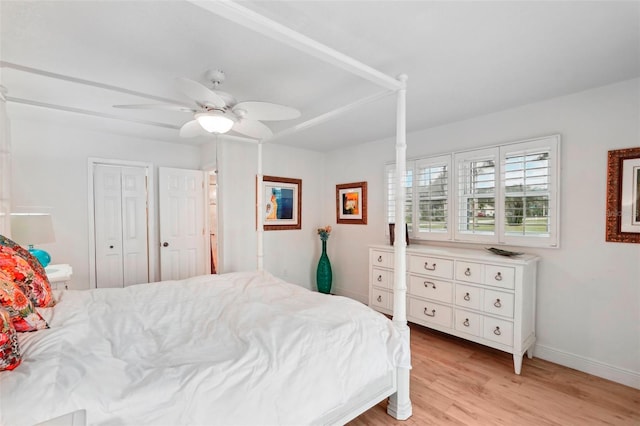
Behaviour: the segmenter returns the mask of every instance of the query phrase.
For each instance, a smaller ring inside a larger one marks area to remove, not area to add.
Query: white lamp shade
[[[220,112],[214,111],[210,112],[195,114],[195,117],[198,122],[207,132],[220,134],[228,132],[232,127],[234,125],[234,121]]]
[[[11,213],[11,225],[12,239],[21,245],[30,245],[52,243],[55,241],[52,219],[50,214],[32,213]]]

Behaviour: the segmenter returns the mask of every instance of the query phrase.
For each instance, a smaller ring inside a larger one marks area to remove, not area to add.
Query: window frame
[[[508,235],[504,224],[500,227],[499,241],[505,245],[559,248],[559,243],[560,199],[559,201],[560,177],[559,159],[560,151],[560,135],[544,137],[501,146],[500,155],[501,169],[505,171],[506,157],[521,153],[536,153],[545,150],[549,151],[549,187],[548,191],[549,201],[549,236],[537,235],[522,236]],[[505,177],[504,173],[500,176],[501,186],[501,197],[500,204],[504,210],[506,195]],[[500,217],[504,221],[504,211]]]
[[[507,245],[529,247],[560,248],[560,152],[561,138],[559,133],[525,140],[432,156],[411,159],[407,163],[407,171],[411,170],[412,175],[411,188],[411,238],[420,241],[445,241],[466,243]],[[548,190],[548,210],[549,235],[507,235],[505,214],[507,193],[506,178],[506,158],[520,154],[534,154],[543,151],[549,152],[548,177],[549,175]],[[494,231],[490,233],[477,233],[461,231],[459,222],[461,205],[460,188],[463,183],[460,178],[460,169],[465,162],[491,159],[494,163]],[[443,161],[448,163],[447,201],[448,205],[447,224],[447,232],[420,231],[419,187],[417,183],[417,172],[421,166],[432,166],[443,165]],[[385,168],[387,224],[389,220],[389,209],[390,203],[389,192],[388,169],[394,167],[394,163],[386,163]]]
[[[454,241],[467,242],[480,242],[493,243],[498,242],[498,230],[501,225],[498,213],[499,209],[500,176],[499,147],[489,147],[491,148],[476,149],[452,154],[454,161],[454,196],[453,200],[455,219],[455,226],[453,230],[453,237]],[[491,159],[494,163],[494,190],[492,196],[494,203],[494,231],[482,233],[460,231],[460,222],[459,222],[461,207],[461,187],[465,183],[461,181],[460,176],[462,169],[461,165],[473,161],[490,161]]]
[[[418,159],[413,162],[413,180],[414,186],[412,187],[413,197],[413,226],[411,235],[416,239],[424,239],[420,236],[424,235],[431,240],[451,240],[453,225],[453,210],[454,206],[451,203],[451,195],[453,190],[452,179],[453,171],[451,155],[436,156]],[[419,180],[418,171],[421,167],[435,167],[443,165],[447,167],[447,182],[446,186],[447,194],[446,198],[447,202],[447,213],[445,217],[446,221],[446,231],[442,232],[420,231],[420,202],[418,186],[414,184]]]

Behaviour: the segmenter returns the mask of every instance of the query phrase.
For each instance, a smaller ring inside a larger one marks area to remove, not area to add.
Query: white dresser
[[[407,247],[407,317],[409,321],[513,354],[515,373],[520,374],[524,352],[531,358],[535,335],[536,270],[538,258],[529,254],[510,258],[496,255],[484,250],[420,247]],[[394,247],[381,245],[369,247],[369,305],[380,312],[392,314],[393,305]]]

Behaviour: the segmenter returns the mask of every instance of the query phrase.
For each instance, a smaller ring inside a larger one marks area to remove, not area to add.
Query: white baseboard
[[[633,388],[640,389],[640,373],[633,371],[624,369],[610,365],[591,359],[538,344],[536,344],[534,350],[534,356],[545,360],[596,376],[610,380]]]

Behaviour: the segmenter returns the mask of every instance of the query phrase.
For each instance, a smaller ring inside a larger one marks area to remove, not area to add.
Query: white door
[[[148,250],[148,233],[147,190],[146,169],[139,167],[122,167],[121,181],[122,185],[122,231],[123,273],[123,280],[124,286],[141,283],[147,283],[149,279]]]
[[[159,167],[159,203],[161,280],[178,280],[206,273],[205,261],[207,254],[205,250],[207,239],[204,220],[205,214],[204,204],[205,192],[203,171],[167,168]]]
[[[146,169],[139,167],[123,167],[98,164],[94,166],[94,210],[95,244],[96,288],[121,287],[133,284],[148,282],[147,209],[146,202],[147,198]]]

